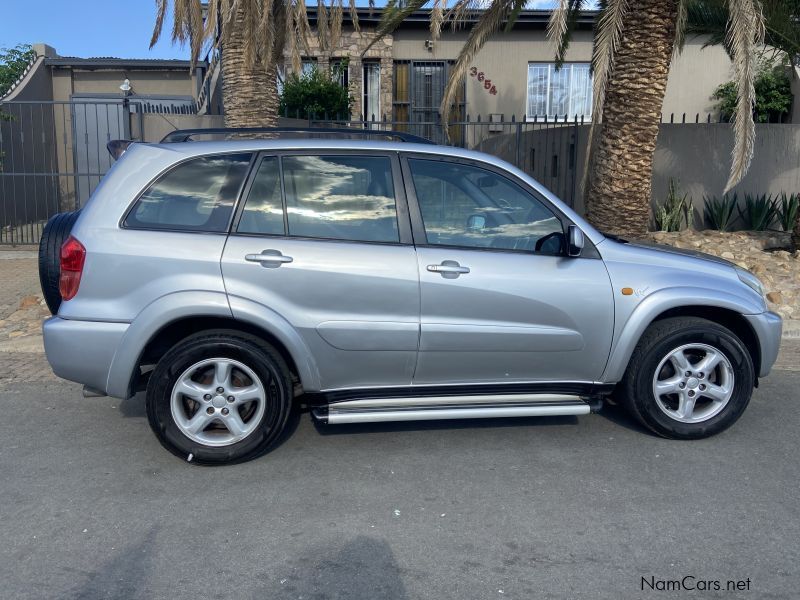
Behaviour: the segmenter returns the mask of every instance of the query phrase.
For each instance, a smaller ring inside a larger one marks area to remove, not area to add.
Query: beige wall
[[[193,97],[194,77],[187,71],[160,70],[134,71],[124,71],[120,69],[88,70],[81,70],[69,68],[52,68],[53,99],[65,101],[70,99],[72,94],[106,94],[112,96],[121,96],[120,85],[126,78],[130,80],[134,95],[183,96]]]
[[[474,65],[497,86],[498,94],[492,97],[475,78],[468,77],[466,85],[467,111],[471,116],[503,113],[508,120],[513,113],[518,118],[526,113],[527,66],[530,61],[553,62],[553,51],[545,36],[545,31],[532,31],[514,31],[494,36],[475,58]],[[731,63],[723,48],[714,46],[702,49],[703,40],[689,40],[682,53],[675,58],[671,67],[662,114],[676,113],[676,117],[685,112],[693,121],[695,114],[700,113],[701,119],[713,111],[714,102],[709,98],[716,87],[731,78]],[[437,60],[451,60],[456,58],[467,36],[467,32],[445,32],[442,39],[435,44],[432,52],[426,49],[424,44],[431,36],[426,30],[399,30],[394,35],[394,59]],[[579,31],[574,34],[566,59],[572,62],[588,62],[592,59],[593,33],[588,31]]]
[[[714,108],[715,102],[710,96],[719,85],[730,80],[732,76],[732,64],[725,51],[721,46],[710,46],[704,49],[702,39],[693,39],[686,42],[683,51],[672,61],[662,112],[665,121],[669,121],[669,114],[674,113],[677,122],[685,112],[687,120],[693,121],[699,112],[701,121],[711,113],[715,118],[718,113]]]

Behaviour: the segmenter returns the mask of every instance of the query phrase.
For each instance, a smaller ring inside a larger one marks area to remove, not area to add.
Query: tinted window
[[[391,163],[389,157],[345,156],[291,156],[282,158],[289,234],[293,236],[361,241],[399,242],[395,197],[391,174]]]
[[[221,232],[226,230],[239,189],[248,169],[251,154],[233,154],[204,157],[190,160],[168,171],[146,190],[139,199],[125,221],[126,227],[137,228]]]
[[[250,233],[280,235],[284,234],[284,220],[281,191],[279,165],[277,157],[265,157],[261,162],[258,168],[241,215],[237,231],[243,233]]]
[[[563,230],[560,220],[543,203],[510,180],[491,171],[474,166],[438,161],[410,159],[410,163],[413,181],[429,244],[523,250],[552,254],[562,252]]]

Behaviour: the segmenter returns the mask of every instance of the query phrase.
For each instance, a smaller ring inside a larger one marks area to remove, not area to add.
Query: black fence
[[[88,199],[113,162],[104,146],[112,139],[131,137],[131,132],[142,134],[148,113],[193,115],[198,107],[191,101],[170,101],[121,98],[115,101],[83,98],[70,101],[0,103],[0,244],[37,244],[46,220],[55,213],[78,208]],[[486,152],[509,162],[530,175],[579,212],[583,210],[583,193],[581,188],[589,143],[590,123],[580,117],[504,118],[500,115],[455,120],[444,127],[440,120],[418,115],[410,120],[330,118],[326,115],[311,117],[287,114],[293,126],[306,124],[310,127],[342,127],[375,130],[396,130],[418,135],[440,143]],[[708,124],[721,123],[720,127],[731,127],[723,116],[667,114],[660,119],[663,124],[697,126],[706,140],[710,134]]]
[[[585,153],[588,141],[589,123],[581,117],[537,117],[519,120],[512,116],[510,120],[491,117],[487,120],[479,115],[475,119],[453,120],[445,127],[439,120],[427,121],[399,121],[386,118],[380,119],[341,120],[322,118],[309,118],[309,126],[328,127],[350,127],[362,129],[403,131],[449,145],[485,152],[496,156],[516,166],[536,179],[562,200],[574,208],[579,203],[579,186],[585,162]]]
[[[0,103],[0,245],[38,244],[44,225],[53,214],[76,209],[84,204],[114,162],[105,148],[109,140],[131,138],[131,125],[141,121],[147,113],[194,114],[197,105],[190,101],[135,100],[121,97],[117,100],[99,99],[88,97],[64,101],[19,101]]]

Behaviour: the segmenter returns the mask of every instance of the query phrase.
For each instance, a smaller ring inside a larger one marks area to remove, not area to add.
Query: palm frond
[[[575,28],[577,17],[586,4],[585,0],[562,0],[553,12],[547,26],[547,36],[553,48],[556,67],[561,68],[571,41],[572,33]],[[513,14],[508,19],[507,30],[512,27],[517,15]]]
[[[684,44],[687,37],[697,37],[702,36],[706,38],[702,48],[714,45],[723,45],[730,56],[731,52],[727,44],[727,28],[729,19],[728,0],[689,0],[686,6],[687,21],[684,31]]]
[[[401,4],[396,0],[389,0],[384,10],[382,19],[376,27],[374,36],[361,53],[362,57],[378,41],[388,34],[395,30],[406,17],[426,4],[428,0],[409,0]]]
[[[592,61],[592,67],[594,75],[593,104],[592,108],[593,120],[599,123],[602,119],[602,115],[606,86],[612,71],[615,54],[621,38],[623,26],[628,12],[628,0],[608,0],[598,19]]]
[[[342,0],[336,0],[329,13],[329,41],[331,50],[337,47],[341,38],[343,18],[343,9]]]
[[[296,45],[299,50],[300,46],[307,55],[311,54],[308,41],[311,36],[311,29],[309,21],[307,8],[305,0],[295,0],[294,7],[297,40],[298,44]]]
[[[324,51],[329,48],[329,31],[328,27],[329,25],[328,16],[325,4],[325,0],[317,0],[317,32],[320,45],[320,48]]]
[[[207,16],[203,31],[203,37],[206,39],[211,39],[216,32],[217,22],[217,16],[220,10],[220,0],[208,0]]]
[[[685,41],[685,37],[688,17],[688,4],[691,0],[678,0],[676,25],[675,38],[675,42],[673,48],[673,58],[679,54],[683,49]]]
[[[765,32],[763,14],[758,0],[729,0],[730,16],[727,39],[732,52],[734,71],[734,78],[737,88],[737,104],[733,121],[734,137],[731,170],[723,193],[728,191],[740,181],[748,169],[753,156],[755,137],[755,128],[753,116],[753,109],[755,101],[755,82],[758,66],[758,58],[757,49],[763,44]]]
[[[163,23],[165,18],[168,6],[167,0],[156,0],[156,19],[149,47],[152,49],[160,38],[163,27]]]
[[[492,34],[498,31],[508,17],[520,3],[524,4],[526,0],[494,0],[489,8],[483,13],[478,21],[471,30],[469,35],[451,71],[444,91],[440,109],[441,119],[446,133],[451,106],[456,97],[459,86],[462,86],[464,77],[475,56],[481,49]]]
[[[446,0],[434,0],[434,4],[431,10],[430,25],[430,31],[432,40],[435,41],[440,38],[442,26],[444,21],[444,10],[446,7]]]
[[[564,39],[567,35],[568,31],[568,19],[569,9],[571,2],[570,0],[560,0],[553,10],[546,30],[546,35],[552,45],[555,56],[562,55],[562,48]]]
[[[360,27],[359,20],[357,12],[356,0],[349,0],[349,13],[352,23],[353,27],[356,32],[360,32]]]

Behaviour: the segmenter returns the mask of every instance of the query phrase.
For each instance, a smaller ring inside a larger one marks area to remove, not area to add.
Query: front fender
[[[713,307],[730,310],[743,315],[759,314],[765,309],[748,297],[719,290],[690,286],[664,288],[651,294],[640,301],[624,322],[618,324],[610,357],[600,381],[607,383],[616,383],[622,378],[632,354],[642,335],[649,325],[660,315],[670,309],[692,306]]]

